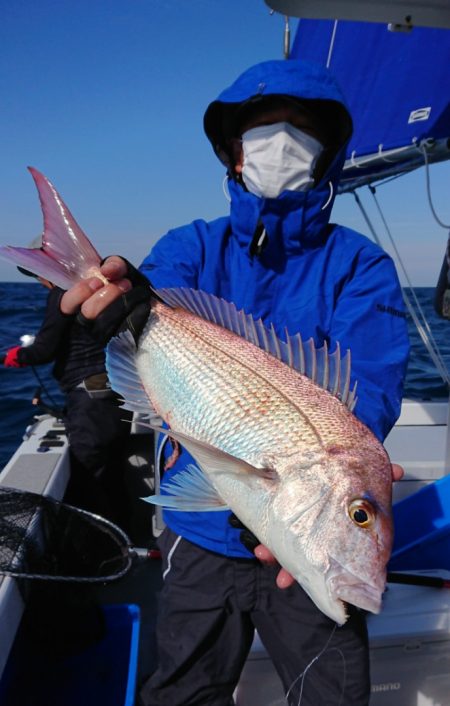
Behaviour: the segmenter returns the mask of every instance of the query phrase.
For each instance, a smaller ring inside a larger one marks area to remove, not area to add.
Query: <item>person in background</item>
[[[151,295],[145,277],[156,287],[193,287],[224,298],[269,325],[283,338],[286,330],[334,350],[338,342],[352,353],[352,379],[358,381],[358,401],[354,413],[383,441],[399,416],[409,345],[405,312],[398,278],[391,257],[363,235],[329,221],[353,123],[339,89],[328,69],[304,61],[266,61],[247,70],[207,108],[203,122],[206,134],[227,172],[231,214],[210,222],[200,220],[170,231],[156,244],[137,272],[125,259],[115,256],[106,259],[101,271],[110,281],[105,287],[99,280],[83,281],[69,290],[61,301],[62,310],[70,314],[81,308],[79,318],[94,335],[104,340],[125,324],[137,339],[148,314],[148,304],[136,306],[139,291]],[[274,564],[269,552],[224,513],[193,513],[165,511],[166,528],[160,539],[164,576],[158,631],[159,666],[140,690],[139,703],[148,706],[229,706],[253,640],[255,626],[280,676],[288,704],[367,706],[370,694],[368,642],[364,613],[350,606],[348,622],[337,628],[315,605],[284,569]],[[165,477],[172,478],[191,461],[185,449]],[[402,473],[393,466],[394,480]]]
[[[448,320],[450,319],[450,235],[449,237],[447,243],[445,252],[434,295],[434,308],[437,314],[441,317]]]
[[[27,347],[16,346],[8,350],[3,362],[8,367],[37,366],[54,362],[53,374],[65,396],[64,420],[69,441],[71,473],[64,500],[78,507],[98,514],[118,524],[126,531],[129,526],[129,501],[124,479],[124,459],[123,450],[130,432],[132,414],[119,406],[117,397],[110,387],[106,373],[104,347],[93,339],[86,327],[81,325],[73,315],[64,315],[60,310],[60,303],[64,291],[42,277],[35,278],[49,291],[44,319],[33,343]],[[35,277],[32,273],[20,267],[19,272],[28,276]]]

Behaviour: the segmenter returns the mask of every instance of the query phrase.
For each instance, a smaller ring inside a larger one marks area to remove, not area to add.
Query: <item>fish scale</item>
[[[149,376],[152,381],[151,400],[163,418],[169,414],[176,428],[216,445],[231,453],[245,453],[246,460],[252,460],[277,446],[280,454],[287,454],[296,446],[325,446],[337,443],[355,445],[364,430],[353,415],[338,400],[298,373],[234,334],[184,311],[168,309],[165,305],[158,303],[154,307],[148,324],[142,335],[139,358],[147,368],[142,377]],[[342,427],[348,428],[349,417],[352,421],[352,429],[343,434]],[[162,386],[156,382],[159,377],[165,381]],[[176,418],[171,415],[176,408]]]
[[[241,454],[247,447],[251,453],[255,447],[260,449],[264,442],[268,445],[272,444],[274,436],[281,440],[285,435],[287,404],[282,409],[275,390],[262,386],[260,379],[251,374],[247,367],[242,366],[220,347],[209,345],[185,335],[183,327],[173,326],[174,318],[170,315],[167,320],[150,321],[148,331],[143,332],[141,349],[149,352],[148,363],[150,378],[153,370],[156,378],[161,366],[166,364],[166,359],[170,358],[172,366],[163,377],[171,382],[158,390],[152,385],[153,396],[152,400],[163,418],[176,406],[177,418],[172,418],[173,426],[215,444],[230,442],[234,448],[223,448],[231,453],[238,451],[234,442],[238,437]],[[269,418],[257,412],[262,404],[273,411]],[[154,351],[154,341],[165,358],[159,362]],[[180,399],[180,389],[186,390]],[[241,422],[244,418],[246,423],[244,429]]]

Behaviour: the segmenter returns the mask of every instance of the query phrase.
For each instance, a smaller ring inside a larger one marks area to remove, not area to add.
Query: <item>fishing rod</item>
[[[32,398],[32,403],[34,406],[38,406],[45,412],[58,418],[63,414],[63,409],[57,402],[52,395],[34,365],[27,365],[26,367],[31,370],[39,385],[36,389]],[[20,337],[20,341],[23,347],[25,348],[33,344],[36,336],[29,334],[25,334]],[[6,354],[0,357],[0,364],[4,365]],[[51,403],[49,404],[44,400],[42,400],[42,391]]]
[[[39,388],[35,392],[32,402],[33,404],[41,406],[47,411],[55,416],[60,416],[62,410],[58,407],[57,403],[52,396],[49,391],[34,365],[29,366],[30,367],[39,384]],[[23,347],[27,347],[33,344],[35,339],[35,336],[28,334],[24,334],[19,338]],[[54,408],[54,410],[45,403],[42,402],[41,395],[42,389],[46,396],[50,401]]]
[[[41,407],[43,411],[58,418],[63,414],[63,408],[59,406],[49,392],[34,366],[29,366],[37,379],[39,384],[34,393],[32,400],[32,405]],[[45,395],[50,399],[52,406],[48,405],[45,401],[42,400],[42,389]]]
[[[419,574],[414,574],[398,572],[388,572],[387,577],[387,583],[393,583],[439,588],[450,588],[450,580],[439,576],[435,576]]]

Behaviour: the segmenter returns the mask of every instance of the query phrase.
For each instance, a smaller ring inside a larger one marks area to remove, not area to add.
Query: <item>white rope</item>
[[[172,567],[172,558],[175,551],[179,544],[182,539],[182,535],[179,535],[175,541],[169,552],[167,560],[167,567],[163,573],[161,578],[165,579],[170,571]]]
[[[326,68],[330,67],[332,55],[334,47],[335,38],[338,24],[338,20],[334,20],[334,23],[332,33],[327,60],[326,64]]]
[[[403,288],[403,293],[405,304],[423,342],[439,374],[444,382],[450,386],[450,376],[448,372],[438,346],[434,338],[424,312],[418,300],[413,287],[403,263],[399,252],[395,244],[390,230],[379,206],[378,202],[375,197],[375,201],[393,247],[398,265],[400,266],[406,279],[409,288],[412,293],[417,308],[421,316],[422,322],[417,315],[408,293]],[[355,191],[354,190],[353,194],[369,229],[376,243],[382,248],[380,239],[368,215]]]
[[[427,194],[430,208],[433,216],[438,224],[442,227],[448,230],[450,227],[450,225],[445,223],[439,219],[436,212],[432,202],[431,192],[430,175],[429,163],[427,150],[427,146],[424,141],[420,146],[420,150],[424,157],[426,180]]]
[[[408,152],[415,148],[419,151],[419,147],[413,143],[413,144],[387,150],[383,150],[383,146],[381,143],[378,147],[378,152],[362,157],[357,157],[356,150],[353,150],[350,157],[344,166],[344,172],[351,167],[357,168],[361,168],[365,167],[373,162],[379,161],[380,159],[384,162],[392,163],[396,163],[397,159],[395,159],[398,154],[400,160],[404,152]]]
[[[284,42],[284,58],[288,60],[290,53],[290,30],[289,19],[290,19],[288,15],[285,15],[285,19]]]
[[[222,187],[223,193],[226,199],[230,204],[231,202],[231,197],[229,193],[228,186],[228,182],[229,178],[227,174],[225,176],[222,183]]]
[[[333,185],[331,181],[330,180],[328,184],[330,192],[327,200],[321,208],[322,211],[327,208],[327,207],[330,203],[333,197],[334,190]]]

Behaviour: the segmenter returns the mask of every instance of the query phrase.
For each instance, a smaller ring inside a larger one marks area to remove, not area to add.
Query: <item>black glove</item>
[[[236,515],[232,513],[229,518],[229,522],[231,526],[237,529],[241,529],[240,536],[240,541],[249,551],[253,553],[255,548],[261,543],[258,539],[239,519]]]
[[[136,342],[148,318],[150,310],[150,302],[152,295],[151,285],[148,279],[126,260],[127,268],[126,276],[131,282],[133,287],[113,302],[94,319],[88,319],[80,312],[77,316],[77,322],[88,328],[93,337],[102,345],[106,345],[112,337],[121,331],[130,330],[134,337]]]

